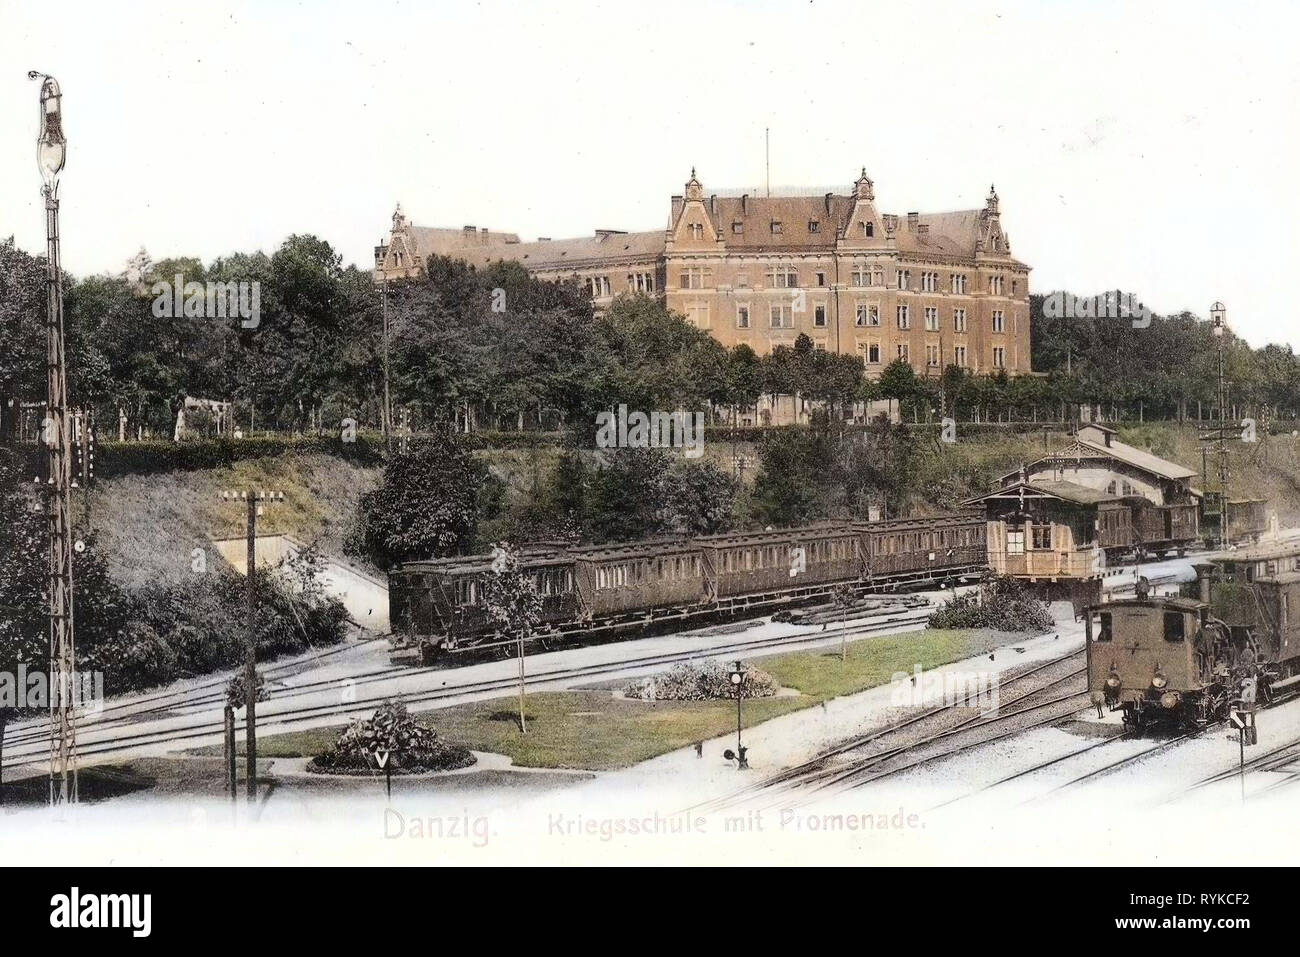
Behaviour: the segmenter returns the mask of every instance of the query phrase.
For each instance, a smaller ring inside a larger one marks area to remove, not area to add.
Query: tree
[[[0,243],[0,442],[11,442],[16,437],[18,400],[35,400],[45,395],[45,271],[43,262],[16,248],[12,236]]]
[[[834,465],[834,442],[825,430],[806,431],[782,430],[767,437],[760,451],[760,464],[753,490],[754,513],[764,525],[790,525],[830,516],[836,500],[835,493],[826,483]]]
[[[900,405],[900,416],[902,402],[916,397],[918,389],[917,377],[910,363],[904,359],[898,358],[893,361],[883,370],[879,380],[879,393],[892,401],[898,401]]]
[[[409,453],[395,456],[385,468],[381,485],[361,496],[358,506],[358,527],[348,541],[353,554],[363,554],[385,569],[402,562],[450,555],[472,549],[479,518],[480,490],[489,483],[487,470],[456,435],[444,431],[428,440],[412,441]]]
[[[665,534],[670,528],[670,453],[658,448],[638,449],[614,449],[592,480],[589,500],[587,532],[595,542],[634,540]]]
[[[541,620],[541,600],[535,580],[522,569],[518,550],[506,544],[499,544],[493,548],[493,572],[484,581],[484,601],[488,616],[505,636],[516,638],[519,664],[519,720],[521,733],[526,734],[525,699],[525,643]]]
[[[762,362],[750,346],[742,343],[733,347],[727,356],[727,403],[733,407],[733,425],[741,411],[753,408],[763,391],[763,369]]]

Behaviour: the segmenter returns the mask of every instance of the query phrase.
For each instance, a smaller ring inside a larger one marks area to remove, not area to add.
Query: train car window
[[[1108,642],[1112,640],[1113,636],[1113,627],[1112,614],[1109,612],[1103,612],[1099,614],[1099,621],[1094,640],[1098,642]]]
[[[1185,638],[1185,618],[1181,612],[1165,612],[1164,617],[1164,638],[1166,642],[1182,642]]]

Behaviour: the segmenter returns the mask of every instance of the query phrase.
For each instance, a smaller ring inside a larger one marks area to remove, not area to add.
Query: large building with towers
[[[541,279],[574,279],[586,286],[599,310],[624,293],[652,295],[729,347],[744,342],[762,355],[806,332],[817,348],[860,357],[869,374],[877,373],[896,358],[906,359],[920,375],[937,375],[950,364],[978,373],[1024,374],[1030,371],[1029,267],[1012,256],[1009,238],[1001,223],[998,194],[991,188],[982,208],[938,213],[884,214],[877,208],[874,185],[864,170],[848,192],[798,190],[775,196],[733,190],[709,192],[692,170],[682,195],[672,197],[668,229],[639,232],[599,229],[590,237],[522,243],[517,235],[467,226],[459,230],[416,227],[397,209],[388,243],[376,249],[376,278],[418,276],[430,254],[447,255],[480,266],[499,260],[516,260]]]

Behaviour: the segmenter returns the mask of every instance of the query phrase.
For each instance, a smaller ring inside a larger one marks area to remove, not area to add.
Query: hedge
[[[128,475],[206,469],[227,466],[244,460],[293,454],[328,454],[364,465],[376,465],[382,462],[382,447],[359,434],[355,442],[344,443],[338,436],[259,437],[239,439],[221,438],[175,443],[163,439],[132,442],[101,441],[96,448],[95,468],[96,478],[105,479]]]

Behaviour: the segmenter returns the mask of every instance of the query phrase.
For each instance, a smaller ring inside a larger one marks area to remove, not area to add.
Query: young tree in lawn
[[[842,626],[853,600],[853,593],[852,586],[846,582],[834,587],[832,594],[833,603],[839,614],[839,622]],[[842,635],[841,648],[841,661],[845,663],[847,656],[847,631],[843,631]]]
[[[541,619],[541,600],[535,580],[522,569],[518,550],[506,544],[499,544],[493,548],[493,572],[484,580],[484,598],[488,616],[506,637],[514,637],[518,643],[519,677],[519,719],[521,733],[526,734],[525,699],[525,644]]]

